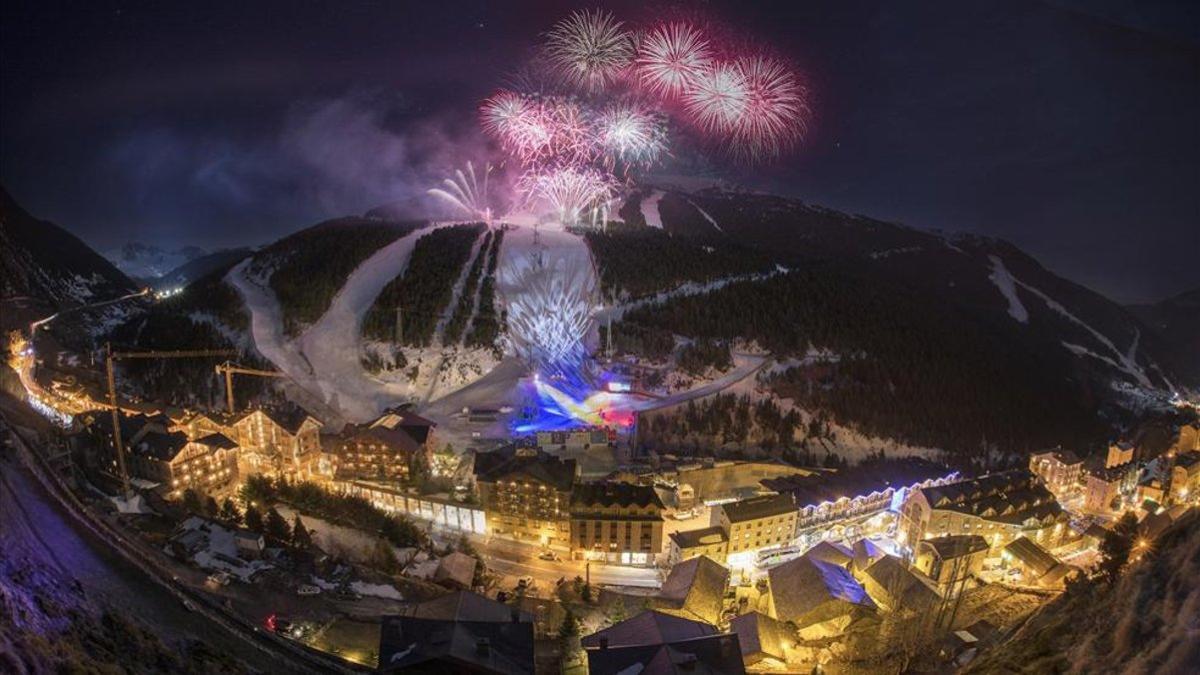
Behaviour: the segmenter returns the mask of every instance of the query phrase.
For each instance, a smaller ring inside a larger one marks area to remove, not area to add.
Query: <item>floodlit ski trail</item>
[[[385,408],[403,398],[407,383],[383,383],[367,374],[360,360],[360,335],[363,318],[385,286],[406,270],[416,241],[426,234],[454,223],[435,223],[416,230],[382,248],[358,266],[349,276],[322,317],[305,332],[298,341],[304,354],[312,365],[314,376],[335,399],[348,419],[359,421],[371,419]]]
[[[672,298],[698,295],[712,292],[734,283],[745,281],[763,281],[781,274],[787,274],[791,269],[778,265],[772,271],[728,276],[704,282],[685,282],[668,291],[662,291],[653,295],[642,297],[602,308],[595,313],[595,319],[602,324],[609,320],[620,321],[627,312],[641,307],[664,303]]]

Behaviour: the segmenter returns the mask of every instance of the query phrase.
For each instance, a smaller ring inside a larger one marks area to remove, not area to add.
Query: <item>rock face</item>
[[[136,290],[136,284],[123,273],[79,239],[55,224],[35,218],[20,207],[4,189],[0,187],[0,296],[28,296],[58,306],[66,306],[113,298]]]

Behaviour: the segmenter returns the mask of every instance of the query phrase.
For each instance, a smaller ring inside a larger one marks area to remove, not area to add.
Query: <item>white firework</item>
[[[651,92],[669,98],[683,94],[691,85],[712,63],[712,52],[709,42],[699,30],[687,23],[671,23],[658,26],[639,40],[636,62],[639,79],[644,87]]]
[[[601,112],[597,121],[597,130],[598,140],[610,165],[620,162],[627,166],[634,164],[648,166],[654,164],[666,149],[666,136],[663,123],[655,116],[631,104],[615,104]]]
[[[594,210],[604,206],[614,194],[616,185],[612,177],[606,172],[582,168],[567,167],[527,174],[519,186],[531,201],[541,201],[554,210],[561,223],[565,225],[578,224]]]
[[[568,18],[561,21],[546,35],[545,51],[551,62],[571,81],[589,91],[599,91],[616,81],[632,62],[634,55],[634,43],[631,35],[622,29],[623,24],[615,19],[610,13],[597,10],[573,12]]]
[[[699,127],[709,132],[723,133],[731,131],[736,128],[742,115],[746,112],[749,98],[748,85],[742,72],[733,64],[717,63],[701,72],[684,95],[685,108],[692,116]]]
[[[531,257],[520,274],[519,287],[523,290],[510,301],[507,310],[508,327],[514,339],[514,346],[520,355],[540,370],[549,372],[565,364],[581,360],[586,352],[584,341],[591,327],[594,305],[594,281],[589,271],[579,266],[567,266],[563,260],[558,260],[556,265],[543,267],[539,258]]]
[[[461,169],[455,171],[454,177],[443,179],[444,188],[434,188],[427,191],[430,195],[445,200],[463,212],[468,218],[479,219],[490,225],[492,218],[492,210],[489,204],[488,181],[492,168],[490,164],[485,167],[481,179],[477,176],[472,163],[468,160],[465,172]]]

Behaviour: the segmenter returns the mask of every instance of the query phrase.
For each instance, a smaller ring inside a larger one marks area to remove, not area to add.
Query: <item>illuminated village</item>
[[[767,170],[806,152],[820,120],[817,79],[765,38],[685,11],[631,19],[597,8],[546,15],[513,76],[483,83],[462,129],[427,131],[394,146],[362,131],[388,116],[356,113],[315,153],[322,162],[383,147],[407,160],[436,153],[439,172],[403,173],[420,188],[388,203],[338,214],[253,247],[165,255],[140,241],[104,258],[66,230],[31,215],[0,189],[0,354],[0,634],[0,672],[60,672],[641,674],[1102,672],[1140,672],[1195,672],[1195,554],[1200,537],[1200,378],[1188,301],[1124,306],[1058,275],[998,236],[925,230],[808,203],[713,176]],[[288,107],[287,151],[303,152],[311,130],[353,106]],[[202,183],[232,160],[222,152],[189,180]],[[143,273],[153,256],[181,263]],[[354,187],[378,176],[354,169]]]

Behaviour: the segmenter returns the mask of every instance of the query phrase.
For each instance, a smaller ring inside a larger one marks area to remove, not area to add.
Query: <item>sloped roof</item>
[[[668,536],[681,548],[691,548],[712,545],[727,541],[727,536],[722,526],[713,526],[706,528],[673,532]]]
[[[859,539],[852,544],[853,558],[853,563],[857,570],[864,570],[874,562],[887,554],[874,543],[868,539]]]
[[[172,461],[188,443],[187,436],[181,432],[175,432],[161,433],[157,431],[150,431],[143,434],[139,440],[131,446],[131,451],[135,454],[161,461]]]
[[[758,612],[751,612],[736,617],[731,621],[730,630],[738,636],[743,657],[752,659],[757,656],[765,656],[785,660],[786,656],[785,647],[792,638],[791,632],[784,623]]]
[[[596,648],[600,646],[602,638],[607,638],[609,648],[642,645],[658,645],[714,635],[719,632],[714,626],[707,623],[684,618],[656,610],[647,610],[629,619],[582,638],[581,643],[584,648]]]
[[[854,552],[842,545],[833,543],[828,541],[820,541],[803,555],[813,559],[822,561],[843,567],[849,567],[854,559]]]
[[[827,603],[836,602],[844,603],[848,609],[852,606],[874,609],[875,605],[863,588],[844,567],[802,556],[772,568],[768,571],[769,583],[777,617],[781,620],[799,622],[805,615]]]
[[[511,622],[515,612],[519,620],[525,622],[532,622],[533,616],[526,612],[520,612],[509,606],[469,591],[457,591],[413,606],[406,614],[410,617],[442,620]]]
[[[1044,575],[1060,563],[1056,558],[1039,545],[1026,537],[1022,536],[1007,544],[1003,550],[1018,560],[1032,571],[1035,575],[1040,576]]]
[[[489,452],[475,453],[474,470],[477,481],[494,483],[503,480],[529,480],[551,486],[560,491],[571,491],[576,473],[576,462],[573,458],[565,460],[537,449],[518,449],[512,445]]]
[[[657,492],[653,486],[614,482],[597,482],[593,483],[582,483],[574,486],[571,502],[572,506],[585,507],[596,506],[605,508],[616,506],[624,508],[631,507],[645,508],[651,506],[661,509],[665,507]]]
[[[384,616],[381,624],[379,654],[379,670],[383,672],[410,672],[414,670],[452,672],[460,671],[505,674],[534,673],[534,645],[533,624],[526,622],[499,622],[447,621],[406,616]],[[486,650],[479,646],[486,641]]]
[[[796,506],[790,494],[778,494],[761,496],[735,502],[727,503],[720,506],[731,523],[737,523],[764,518],[796,511]]]
[[[666,644],[594,649],[587,650],[589,670],[590,675],[745,675],[745,668],[737,634],[721,634]]]
[[[919,458],[906,458],[886,462],[864,463],[852,468],[836,471],[822,471],[806,475],[802,474],[765,479],[760,483],[765,487],[776,492],[787,492],[793,494],[797,509],[843,498],[851,499],[858,496],[911,486],[928,480],[940,478],[952,473],[947,467]]]
[[[1020,524],[1031,518],[1041,520],[1047,517],[1058,518],[1063,512],[1062,507],[1051,492],[1030,471],[1018,469],[940,486],[925,488],[921,491],[932,508],[947,510],[983,517],[993,521],[1014,524]]]
[[[877,584],[888,597],[880,599],[887,604],[899,608],[919,611],[929,607],[940,599],[940,595],[937,591],[934,582],[917,571],[910,568],[898,558],[886,554],[866,569],[864,574]]]
[[[443,557],[440,561],[434,576],[434,581],[451,581],[465,588],[471,587],[474,577],[475,570],[478,562],[475,558],[459,551],[455,551]]]
[[[418,452],[421,448],[421,443],[406,430],[400,427],[392,428],[381,426],[373,427],[357,428],[347,434],[347,440],[363,439],[380,443],[388,447],[393,448],[407,454]]]
[[[211,433],[194,441],[199,444],[220,449],[231,449],[239,447],[237,443],[222,433]]]
[[[943,561],[990,549],[986,539],[978,535],[949,535],[940,537],[923,540],[917,546],[929,546]]]
[[[712,623],[719,621],[726,589],[730,576],[729,569],[706,556],[699,556],[679,563],[672,568],[658,595],[662,607],[680,612],[689,618],[693,618]]]

